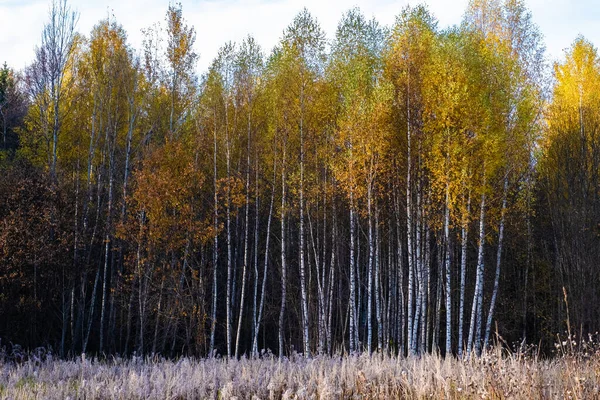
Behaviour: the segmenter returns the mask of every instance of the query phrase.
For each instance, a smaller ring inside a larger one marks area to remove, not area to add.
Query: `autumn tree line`
[[[596,47],[580,36],[551,69],[540,33],[522,0],[471,0],[460,25],[441,30],[426,6],[402,8],[393,27],[384,27],[355,9],[345,12],[331,41],[306,9],[299,12],[269,53],[251,37],[223,46],[205,74],[197,73],[196,34],[179,5],[169,5],[164,21],[146,29],[141,51],[129,46],[124,28],[112,17],[100,21],[86,37],[77,32],[78,16],[65,0],[54,0],[32,64],[20,72],[4,66],[0,73],[0,123],[3,129],[0,162],[0,345],[49,346],[62,357],[82,353],[253,356],[267,350],[279,355],[377,351],[403,355],[437,351],[460,356],[478,354],[494,343],[536,343],[547,349],[566,332],[593,333],[600,329],[600,64]]]

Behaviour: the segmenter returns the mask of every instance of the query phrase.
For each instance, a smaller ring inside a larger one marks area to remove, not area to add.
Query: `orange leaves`
[[[137,212],[143,212],[148,220],[147,232],[150,241],[156,245],[161,244],[167,250],[174,250],[183,247],[189,236],[203,238],[203,223],[199,221],[198,214],[200,210],[199,198],[204,180],[204,176],[194,165],[194,159],[181,143],[175,142],[167,142],[164,146],[154,148],[142,163],[141,167],[134,175],[134,192],[130,200]]]
[[[232,176],[228,178],[224,177],[218,180],[218,194],[219,198],[224,199],[229,195],[231,206],[234,210],[240,207],[244,204],[246,199],[245,194],[244,181],[238,177]],[[225,206],[223,203],[223,207]]]

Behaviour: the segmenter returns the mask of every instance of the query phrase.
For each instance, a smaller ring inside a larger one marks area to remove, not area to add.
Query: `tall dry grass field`
[[[542,360],[530,355],[512,354],[497,349],[477,358],[460,360],[432,355],[418,357],[400,358],[378,355],[369,356],[321,357],[306,359],[298,356],[282,360],[267,355],[260,359],[227,360],[218,358],[198,360],[186,358],[175,361],[148,358],[116,359],[101,361],[82,358],[73,361],[53,360],[51,356],[41,360],[0,362],[0,399],[249,399],[385,399],[398,398],[421,399],[554,399],[558,398],[583,399],[600,398],[600,354],[583,352],[572,355],[565,353],[550,360]]]

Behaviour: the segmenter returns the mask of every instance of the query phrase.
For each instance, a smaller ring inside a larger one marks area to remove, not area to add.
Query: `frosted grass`
[[[520,399],[553,398],[587,399],[600,397],[600,355],[594,354],[588,357],[573,357],[567,355],[550,360],[537,360],[533,357],[504,353],[500,350],[494,350],[480,358],[460,361],[456,359],[429,355],[419,357],[399,358],[380,355],[361,355],[342,357],[321,356],[309,359],[298,356],[282,360],[268,356],[258,359],[227,360],[222,358],[204,359],[183,358],[175,361],[153,358],[112,359],[103,361],[81,358],[71,361],[56,360],[28,361],[17,363],[0,362],[0,398],[5,399],[306,399],[388,399],[392,398],[479,399],[508,398]]]

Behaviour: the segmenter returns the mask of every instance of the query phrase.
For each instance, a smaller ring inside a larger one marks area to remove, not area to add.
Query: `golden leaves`
[[[150,242],[171,251],[181,248],[185,245],[190,236],[200,239],[205,239],[204,231],[206,223],[205,218],[199,217],[201,209],[199,196],[205,180],[203,175],[195,166],[191,153],[179,142],[168,142],[163,146],[157,147],[151,150],[139,169],[134,174],[134,191],[130,200],[135,210],[143,212],[147,220],[147,231]]]

